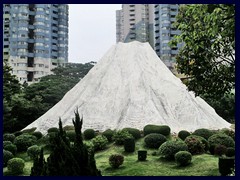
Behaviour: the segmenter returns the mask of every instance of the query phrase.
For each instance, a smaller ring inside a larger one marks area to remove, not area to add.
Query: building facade
[[[155,42],[154,49],[157,54],[166,65],[170,68],[172,68],[175,62],[175,57],[178,53],[179,48],[181,48],[183,44],[179,44],[175,47],[171,47],[170,48],[169,43],[173,38],[174,36],[180,34],[181,32],[175,28],[174,29],[173,24],[176,20],[176,15],[178,14],[179,4],[155,4],[154,9],[154,16],[155,14],[154,23],[154,36]]]
[[[62,4],[4,4],[3,7],[3,49],[3,59],[8,61],[13,70],[12,73],[17,76],[21,83],[25,82],[30,83],[37,82],[41,77],[51,73],[51,69],[61,64],[68,62],[68,5]]]
[[[116,13],[116,38],[117,42],[127,42],[135,40],[142,42],[149,42],[151,46],[152,46],[156,53],[167,66],[172,69],[175,63],[175,57],[178,52],[179,48],[181,48],[183,44],[179,44],[175,47],[170,47],[168,43],[171,41],[174,36],[180,34],[180,31],[174,28],[173,24],[176,20],[176,15],[178,14],[179,4],[122,4],[122,10],[118,10]]]
[[[122,6],[122,10],[117,10],[116,15],[116,41],[119,42],[129,42],[135,40],[142,42],[149,42],[154,48],[153,35],[153,13],[154,7],[153,5],[145,4],[123,4]]]

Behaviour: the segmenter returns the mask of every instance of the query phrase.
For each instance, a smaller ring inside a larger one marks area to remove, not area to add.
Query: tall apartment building
[[[172,39],[174,35],[180,34],[180,31],[174,28],[173,24],[176,20],[175,16],[178,14],[179,4],[122,4],[122,10],[117,10],[116,15],[116,38],[117,42],[127,42],[135,40],[142,42],[149,42],[157,54],[166,65],[171,69],[172,69],[175,62],[175,57],[178,51],[182,44],[178,44],[177,47],[170,48],[168,43]]]
[[[155,14],[154,22],[154,36],[155,42],[154,49],[157,54],[166,65],[170,68],[172,68],[174,63],[175,63],[175,57],[178,52],[179,48],[181,48],[183,44],[179,44],[175,47],[171,48],[168,43],[171,41],[174,36],[180,34],[180,31],[174,28],[173,24],[176,20],[176,15],[178,14],[179,4],[155,4],[154,9],[154,16]]]
[[[117,10],[116,13],[116,41],[119,42],[129,42],[135,40],[142,42],[150,42],[150,43],[154,48],[153,35],[153,13],[154,7],[153,5],[145,4],[123,4],[122,6],[122,10]]]
[[[3,44],[3,56],[4,60],[7,60],[13,69],[13,74],[16,75],[21,83],[25,82],[30,83],[36,82],[43,76],[50,74],[50,70],[60,64],[68,62],[68,5],[60,4],[3,4],[3,37],[4,35]]]

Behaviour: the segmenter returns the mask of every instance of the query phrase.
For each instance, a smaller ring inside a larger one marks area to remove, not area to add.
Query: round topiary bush
[[[135,139],[133,138],[126,138],[124,144],[124,148],[125,152],[134,152],[135,150]]]
[[[6,167],[9,160],[13,158],[14,156],[10,151],[4,150],[3,151],[3,161],[4,167]]]
[[[190,136],[190,133],[189,132],[185,130],[181,130],[180,132],[179,130],[178,137],[184,141],[186,138],[186,137]]]
[[[106,137],[101,135],[99,135],[97,136],[91,140],[94,146],[94,149],[95,151],[100,150],[106,149],[108,141]]]
[[[122,130],[125,130],[130,134],[136,139],[137,139],[141,138],[141,134],[140,130],[133,128],[125,128]]]
[[[33,132],[32,135],[34,136],[38,139],[42,138],[43,134],[41,132],[37,131],[35,132]]]
[[[102,134],[104,136],[108,139],[109,142],[112,142],[112,138],[114,134],[114,131],[110,129],[105,130]]]
[[[14,141],[14,143],[17,147],[18,152],[26,151],[28,147],[32,146],[33,145],[37,142],[37,138],[35,136],[26,134],[22,134],[22,135],[16,137]]]
[[[171,130],[169,126],[165,125],[159,125],[161,126],[155,125],[146,125],[143,130],[144,134],[144,136],[145,136],[152,133],[156,133],[161,134],[167,136],[169,135]]]
[[[66,135],[72,143],[73,141],[74,143],[76,136],[75,130],[69,130],[67,132],[66,130]]]
[[[185,166],[191,163],[192,158],[192,154],[190,152],[186,151],[180,151],[175,154],[175,159],[176,163],[180,166]]]
[[[39,146],[35,145],[32,146],[27,149],[27,153],[30,158],[33,159],[37,157],[40,153],[41,152],[41,148]]]
[[[48,134],[53,133],[58,133],[59,131],[60,130],[56,127],[51,127],[53,128],[50,128],[47,130]]]
[[[227,150],[227,149],[224,145],[218,144],[217,144],[214,149],[214,155],[221,156],[225,154]]]
[[[148,134],[145,138],[144,140],[145,144],[146,147],[153,148],[157,149],[158,148],[165,142],[167,141],[166,137],[164,135],[155,133],[151,133],[153,134]]]
[[[3,140],[5,141],[9,141],[13,142],[15,138],[15,135],[13,134],[7,133],[3,135]]]
[[[203,128],[195,130],[192,134],[195,135],[200,136],[206,139],[207,141],[208,139],[208,138],[214,134],[211,130]]]
[[[7,145],[11,145],[13,143],[10,141],[3,141],[3,150]]]
[[[226,151],[226,156],[229,157],[234,157],[235,155],[235,148],[229,147],[228,147]]]
[[[123,145],[125,141],[125,139],[134,137],[125,130],[120,130],[116,132],[114,132],[113,139],[116,145]]]
[[[93,139],[96,135],[94,130],[92,129],[87,129],[83,132],[84,138],[85,140],[89,140]]]
[[[201,154],[205,152],[205,146],[201,141],[200,139],[195,136],[191,136],[191,135],[187,137],[184,142],[185,142],[188,148],[188,151],[193,155],[197,154]]]
[[[159,148],[159,152],[160,156],[168,160],[174,160],[174,156],[177,152],[182,151],[187,151],[188,149],[188,147],[185,142],[184,142],[180,140],[181,141],[167,141],[162,144]]]
[[[119,154],[113,154],[115,155],[111,155],[109,158],[109,163],[112,168],[117,168],[121,165],[123,164],[124,160],[124,156],[123,156]]]
[[[14,156],[17,152],[17,146],[13,144],[7,144],[9,145],[5,145],[4,148],[5,150],[10,151]]]
[[[218,144],[223,145],[226,147],[235,147],[235,141],[231,137],[227,135],[222,133],[217,133],[219,134],[215,134],[211,136],[208,140],[209,144],[210,147],[211,145],[214,150],[216,148],[214,147]]]
[[[23,169],[25,165],[25,161],[23,159],[19,158],[13,158],[9,160],[7,164],[7,167],[10,172],[15,175],[23,173]]]

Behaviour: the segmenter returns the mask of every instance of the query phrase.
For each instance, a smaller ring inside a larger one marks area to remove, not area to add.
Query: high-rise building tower
[[[13,74],[17,76],[21,83],[25,82],[29,83],[36,82],[43,76],[50,74],[50,70],[58,65],[68,62],[68,5],[62,4],[3,4],[3,33],[4,37],[3,42],[3,56],[4,60],[7,60],[13,69]]]
[[[153,5],[145,4],[123,4],[122,6],[122,10],[117,10],[116,15],[116,37],[117,42],[129,42],[135,40],[142,42],[150,42],[150,43],[154,48],[153,35],[153,13],[154,7]]]
[[[175,47],[170,47],[168,43],[171,41],[174,36],[180,34],[180,31],[174,28],[173,24],[176,20],[176,15],[178,14],[179,4],[155,4],[154,9],[154,16],[155,14],[154,23],[154,36],[155,42],[154,49],[157,54],[166,65],[170,68],[172,68],[174,63],[175,63],[175,57],[178,52],[179,48],[181,48],[183,44],[179,44]]]

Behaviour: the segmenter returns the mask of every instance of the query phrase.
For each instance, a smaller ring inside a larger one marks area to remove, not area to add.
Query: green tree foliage
[[[31,85],[27,86],[21,86],[15,76],[11,75],[12,68],[4,61],[4,72],[3,76],[4,82],[3,81],[4,97],[3,101],[4,107],[4,132],[13,132],[18,131],[22,129],[42,115],[59,101],[60,101],[65,94],[67,92],[82,78],[86,75],[89,70],[93,67],[94,62],[83,64],[73,64],[75,63],[68,64],[64,67],[58,67],[52,70],[54,74],[42,77],[39,83],[35,83]]]
[[[195,4],[193,5],[185,5],[181,6],[176,19],[175,27],[181,31],[181,34],[176,37],[171,43],[175,47],[177,42],[184,42],[184,46],[179,52],[176,58],[178,72],[185,74],[188,78],[187,85],[189,89],[194,91],[198,95],[203,95],[206,97],[217,98],[222,97],[230,92],[235,86],[235,4]]]
[[[21,90],[21,86],[15,75],[12,75],[11,73],[12,69],[9,65],[7,61],[5,60],[3,64],[3,99],[7,101],[10,101],[12,96],[15,94],[20,92]]]
[[[83,143],[81,130],[82,128],[82,120],[77,112],[75,112],[75,119],[73,122],[75,129],[76,137],[75,141],[72,146],[66,135],[66,133],[63,129],[61,120],[59,120],[59,132],[55,134],[55,136],[52,140],[52,144],[53,146],[52,151],[48,158],[46,164],[42,155],[43,153],[41,151],[41,156],[35,160],[32,169],[31,176],[43,175],[52,176],[99,176],[102,174],[98,171],[96,167],[96,163],[94,157],[94,152],[88,151],[86,146]]]

